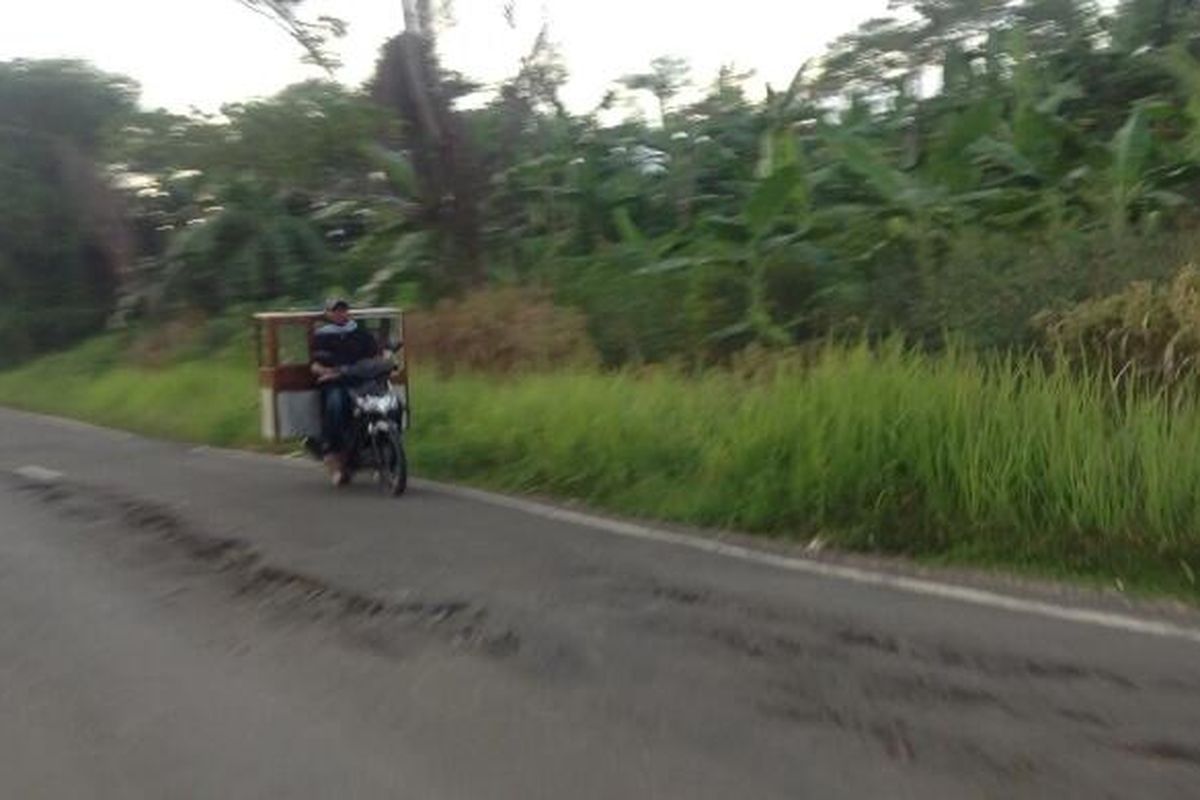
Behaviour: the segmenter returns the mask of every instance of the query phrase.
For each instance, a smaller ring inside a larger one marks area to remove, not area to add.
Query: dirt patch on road
[[[455,647],[498,658],[514,655],[521,649],[522,639],[516,631],[490,621],[487,609],[462,598],[427,599],[410,597],[401,601],[373,596],[273,562],[247,541],[209,534],[171,508],[108,490],[62,480],[44,481],[13,477],[15,487],[70,520],[87,524],[90,530],[121,534],[108,540],[125,544],[118,551],[161,566],[181,568],[194,578],[197,570],[224,586],[236,600],[268,613],[335,625],[378,654],[396,653],[393,639],[418,633],[432,636]]]

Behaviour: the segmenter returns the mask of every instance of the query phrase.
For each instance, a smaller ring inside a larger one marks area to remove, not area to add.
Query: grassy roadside
[[[690,378],[664,371],[635,375],[576,371],[507,379],[462,376],[446,379],[418,373],[414,380],[413,462],[422,474],[496,488],[572,497],[612,511],[782,536],[823,536],[839,546],[956,563],[1000,566],[1043,575],[1070,577],[1199,599],[1193,575],[1200,565],[1200,410],[1194,403],[1172,408],[1157,400],[1130,400],[1117,412],[1101,386],[1018,362],[988,363],[964,353],[932,358],[891,350],[829,349],[808,367],[782,363],[751,379],[718,372]],[[155,369],[131,365],[122,339],[109,337],[0,375],[0,403],[70,416],[160,436],[229,445],[256,443],[256,397],[246,342],[237,339],[206,355],[182,355]]]
[[[110,336],[93,339],[70,351],[49,356],[14,370],[0,373],[0,403],[15,408],[67,416],[163,438],[232,446],[253,444],[258,436],[258,397],[247,342],[237,341],[208,354],[195,353],[163,367],[141,366],[129,358],[128,337]]]

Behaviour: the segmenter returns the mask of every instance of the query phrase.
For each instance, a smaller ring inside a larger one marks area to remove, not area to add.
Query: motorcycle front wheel
[[[381,490],[392,496],[400,496],[405,492],[407,485],[407,460],[402,438],[399,431],[393,428],[387,432],[377,434],[374,439],[374,447],[378,482]]]

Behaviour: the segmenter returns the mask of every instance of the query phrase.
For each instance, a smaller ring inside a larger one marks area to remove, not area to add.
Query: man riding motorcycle
[[[320,450],[335,486],[341,486],[349,480],[345,462],[348,444],[347,437],[352,409],[350,388],[360,381],[354,368],[380,358],[380,349],[374,337],[351,318],[349,302],[341,298],[333,298],[325,305],[325,323],[315,330],[312,351],[313,355],[311,367],[321,388],[322,428]]]

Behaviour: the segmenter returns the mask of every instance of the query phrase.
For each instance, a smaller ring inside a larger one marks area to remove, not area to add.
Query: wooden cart
[[[254,314],[261,404],[261,430],[264,438],[273,442],[321,435],[320,393],[311,367],[314,332],[325,322],[321,312],[284,311]],[[410,422],[408,376],[404,345],[404,316],[401,310],[393,308],[368,308],[351,311],[351,316],[375,337],[381,350],[393,359],[395,367],[390,377],[392,388],[401,401],[401,429],[407,431]]]

